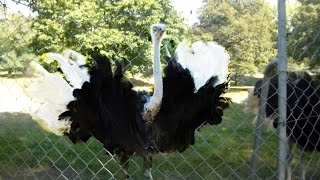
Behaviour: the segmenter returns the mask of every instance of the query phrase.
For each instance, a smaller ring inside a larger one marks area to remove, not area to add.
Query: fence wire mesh
[[[55,50],[62,51],[61,46],[71,48],[83,52],[92,44],[96,43],[109,50],[105,53],[113,57],[124,59],[125,69],[130,69],[129,78],[138,86],[150,86],[149,82],[141,72],[151,73],[151,67],[141,65],[148,59],[150,46],[148,42],[139,38],[149,36],[149,29],[138,23],[134,25],[134,19],[127,14],[127,9],[118,9],[112,6],[108,9],[101,10],[106,17],[117,17],[118,19],[103,18],[107,21],[120,21],[114,25],[99,26],[94,33],[83,35],[94,28],[92,24],[101,22],[90,22],[87,16],[94,15],[89,9],[79,9],[85,14],[61,14],[61,17],[45,17],[35,20],[37,16],[44,14],[30,13],[30,7],[35,8],[38,1],[28,1],[0,0],[0,154],[0,179],[122,179],[126,177],[119,163],[119,158],[106,151],[100,142],[92,138],[87,143],[73,144],[65,137],[46,132],[39,125],[29,114],[30,110],[38,108],[39,104],[33,104],[24,91],[25,83],[37,80],[28,67],[29,62],[36,59],[42,62],[41,55],[45,52]],[[154,179],[279,179],[278,163],[279,159],[278,132],[274,127],[278,112],[278,69],[273,68],[266,83],[261,83],[263,70],[259,76],[244,76],[239,79],[245,86],[231,87],[225,95],[231,97],[233,102],[230,107],[225,111],[222,123],[218,125],[203,125],[196,133],[195,145],[190,146],[186,151],[165,154],[159,153],[153,159],[152,173]],[[320,156],[318,152],[320,148],[320,128],[319,115],[320,81],[316,70],[319,59],[319,30],[318,25],[319,17],[315,14],[320,13],[319,5],[318,1],[302,1],[288,21],[288,55],[289,59],[288,86],[288,93],[286,101],[287,118],[286,122],[288,141],[288,151],[290,162],[283,162],[288,169],[285,176],[294,179],[320,179]],[[143,179],[143,159],[139,157],[134,157],[129,160],[129,173],[131,179]],[[64,12],[63,10],[68,4],[59,4],[55,1],[40,1],[49,6],[55,6],[54,11]],[[80,32],[71,32],[63,27],[63,23],[78,27]],[[138,9],[126,6],[136,16],[144,16]],[[264,103],[266,107],[266,113],[259,118],[259,109]],[[57,32],[62,32],[72,37],[70,41],[65,39]],[[268,97],[263,97],[260,93],[267,87]],[[254,148],[258,148],[257,159],[253,159]],[[133,49],[128,45],[141,46],[140,50]],[[105,33],[115,35],[106,38]],[[128,30],[140,28],[139,32]],[[34,37],[42,40],[34,42]],[[56,64],[47,64],[49,68]],[[260,139],[254,145],[255,138]],[[40,26],[41,22],[48,26]],[[48,11],[49,16],[54,13]],[[120,29],[126,27],[128,31]],[[307,15],[303,12],[312,12]],[[307,149],[306,144],[312,148]],[[147,16],[151,18],[162,18],[156,17]]]

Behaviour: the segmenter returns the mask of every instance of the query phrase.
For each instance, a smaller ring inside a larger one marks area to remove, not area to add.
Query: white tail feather
[[[51,132],[57,135],[61,135],[69,130],[70,123],[67,121],[59,121],[58,116],[62,113],[67,110],[66,105],[75,98],[72,95],[73,88],[62,78],[60,74],[56,73],[50,73],[45,70],[41,65],[36,63],[37,62],[32,62],[31,65],[34,70],[38,73],[39,78],[35,80],[30,82],[25,89],[26,94],[28,95],[35,106],[31,109],[30,113],[33,119],[37,120],[42,127],[46,130]]]
[[[89,81],[90,79],[90,78],[88,74],[88,69],[83,65],[86,65],[86,60],[84,56],[77,52],[72,50],[67,50],[63,52],[63,55],[65,58],[75,60],[72,62],[75,62],[78,68],[75,68],[82,82],[81,84],[82,84],[86,81]]]
[[[214,42],[205,43],[201,41],[198,41],[192,44],[191,49],[185,42],[181,42],[178,46],[176,50],[177,61],[180,63],[183,68],[189,69],[190,72],[194,80],[195,86],[197,90],[203,86],[212,76],[218,76],[218,81],[214,85],[221,84],[227,80],[228,67],[228,63],[230,58],[229,54],[225,50],[225,48],[219,45]]]
[[[86,68],[79,67],[85,63],[85,58],[81,55],[73,51],[69,51],[64,54],[68,57],[65,57],[59,54],[53,53],[48,53],[47,56],[48,57],[58,61],[61,68],[66,78],[72,86],[70,86],[66,80],[58,73],[50,73],[44,69],[41,65],[35,62],[31,62],[30,64],[32,68],[36,73],[38,78],[36,80],[32,81],[26,86],[25,91],[30,98],[33,103],[39,105],[33,107],[30,111],[31,116],[38,121],[41,126],[46,130],[51,132],[57,135],[62,135],[70,130],[70,122],[67,120],[58,120],[59,115],[67,110],[67,104],[75,99],[72,94],[75,88],[80,88],[85,81],[89,81],[89,75]],[[70,60],[70,56],[74,56],[75,60],[76,61]]]
[[[85,57],[79,53],[75,51],[71,50],[67,50],[63,52],[63,56],[68,59],[72,59],[76,61],[75,62],[79,65],[85,65],[86,63]]]
[[[48,58],[55,60],[59,63],[60,67],[64,74],[66,78],[69,82],[74,88],[81,88],[82,84],[86,81],[89,81],[89,76],[87,70],[87,68],[81,67],[79,67],[85,64],[78,64],[78,61],[75,61],[71,60],[67,57],[62,56],[61,54],[53,53],[47,53],[46,56]],[[79,62],[83,61],[83,59],[81,56]]]
[[[39,64],[33,61],[31,61],[30,64],[31,69],[35,72],[37,76],[44,76],[49,74],[49,72]]]
[[[70,101],[73,100],[72,91],[73,93],[73,88],[57,73],[48,73],[48,74],[41,77],[37,80],[33,81],[31,81],[26,90],[30,89],[31,90],[27,92],[30,97],[34,97],[37,98],[39,102],[48,102],[58,104],[65,104]]]

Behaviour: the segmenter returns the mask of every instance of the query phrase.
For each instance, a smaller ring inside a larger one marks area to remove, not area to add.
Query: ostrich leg
[[[287,175],[287,180],[291,180],[292,178],[292,167],[291,169],[292,160],[293,156],[292,158],[292,148],[293,144],[292,140],[289,139],[288,141],[287,152],[287,160],[286,164],[287,163],[286,167]]]
[[[303,149],[299,149],[298,147],[299,155],[299,160],[298,160],[300,171],[300,180],[305,180],[305,175],[306,171],[305,173],[304,157],[304,151]]]
[[[120,156],[120,164],[123,171],[125,175],[126,179],[129,179],[129,170],[128,172],[129,164],[129,157],[127,155],[123,154]]]
[[[143,157],[143,164],[144,178],[150,180],[152,180],[153,179],[151,171],[152,171],[152,156],[147,156]]]
[[[292,154],[291,150],[292,149],[288,150],[287,159],[287,169],[286,167],[287,175],[287,180],[291,180],[292,178],[292,170],[291,166],[292,160]]]

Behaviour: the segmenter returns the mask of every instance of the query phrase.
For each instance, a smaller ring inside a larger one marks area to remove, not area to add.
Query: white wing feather
[[[87,72],[87,68],[82,67],[80,67],[86,63],[82,60],[81,56],[79,61],[74,61],[70,59],[68,58],[70,57],[65,57],[60,54],[54,53],[47,53],[46,56],[48,58],[55,60],[59,63],[60,67],[64,74],[66,78],[69,82],[74,88],[81,88],[82,84],[86,81],[89,81],[89,76]],[[84,64],[79,64],[80,62],[84,63]]]
[[[75,62],[76,66],[78,66],[78,68],[74,68],[77,72],[78,75],[81,80],[82,84],[86,81],[88,81],[90,80],[90,76],[88,74],[88,69],[83,65],[86,65],[86,60],[84,56],[77,52],[72,50],[67,50],[63,52],[63,55],[65,58],[75,60],[71,62]],[[70,62],[70,60],[68,61]]]
[[[205,43],[201,41],[198,41],[192,44],[191,49],[185,42],[181,42],[178,46],[175,53],[176,53],[178,63],[184,68],[189,70],[194,80],[195,86],[197,90],[203,86],[210,78],[214,76],[218,76],[218,81],[214,85],[221,84],[227,80],[228,67],[228,63],[230,58],[229,54],[225,50],[225,48],[221,46],[214,42],[209,42]]]
[[[41,126],[46,130],[51,132],[57,135],[63,135],[63,133],[68,132],[70,127],[70,122],[67,120],[58,120],[59,115],[67,110],[67,104],[75,99],[72,94],[75,88],[80,88],[85,81],[89,81],[90,77],[88,73],[87,68],[81,68],[80,66],[85,64],[85,58],[80,54],[73,51],[69,51],[65,53],[66,57],[55,53],[48,53],[47,56],[48,57],[58,61],[61,69],[65,76],[71,85],[58,73],[50,73],[44,69],[41,65],[35,62],[31,62],[30,64],[32,68],[36,73],[38,78],[26,85],[25,90],[26,94],[28,95],[35,106],[30,110],[30,113],[33,118],[38,121]],[[72,56],[74,57],[75,61],[74,61],[69,58]]]
[[[59,121],[58,116],[62,113],[67,110],[66,105],[75,98],[72,95],[73,88],[62,78],[60,74],[56,73],[50,73],[45,70],[41,65],[35,62],[31,62],[31,66],[34,71],[38,74],[38,78],[30,82],[25,89],[25,93],[29,96],[34,105],[30,111],[31,116],[38,121],[41,126],[45,129],[57,135],[63,135],[63,133],[69,130],[70,122],[68,121]]]

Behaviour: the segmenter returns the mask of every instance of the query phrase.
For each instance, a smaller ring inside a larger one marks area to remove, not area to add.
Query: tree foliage
[[[35,56],[31,52],[29,47],[30,41],[34,34],[30,29],[31,24],[30,20],[19,13],[12,13],[8,11],[4,8],[0,6],[0,43],[1,41],[0,48],[0,70],[8,71],[10,77],[13,71],[23,71],[26,66]]]
[[[288,50],[288,54],[298,62],[304,62],[308,64],[312,67],[319,66],[320,64],[320,31],[320,16],[319,18],[320,10],[320,0],[300,0],[301,6],[297,8],[296,12],[293,16],[291,22],[292,29],[288,36],[289,46]]]
[[[182,20],[169,4],[169,0],[88,0],[84,1],[80,0],[67,0],[63,1],[53,0],[39,0],[32,4],[32,10],[38,13],[33,24],[33,29],[37,32],[32,45],[35,51],[39,54],[51,51],[55,51],[60,52],[68,48],[84,53],[95,47],[99,48],[111,58],[129,63],[132,65],[149,65],[151,57],[150,28],[151,24],[158,23],[164,23],[168,25],[168,31],[167,29],[168,38],[179,39],[184,31],[184,25]]]
[[[207,2],[200,11],[200,23],[193,28],[191,33],[195,35],[194,39],[199,39],[212,40],[224,46],[230,55],[231,59],[229,68],[232,73],[240,75],[257,72],[271,59],[275,57],[275,49],[276,41],[275,37],[276,25],[273,9],[263,0],[244,0],[240,1],[226,0],[208,0]]]

